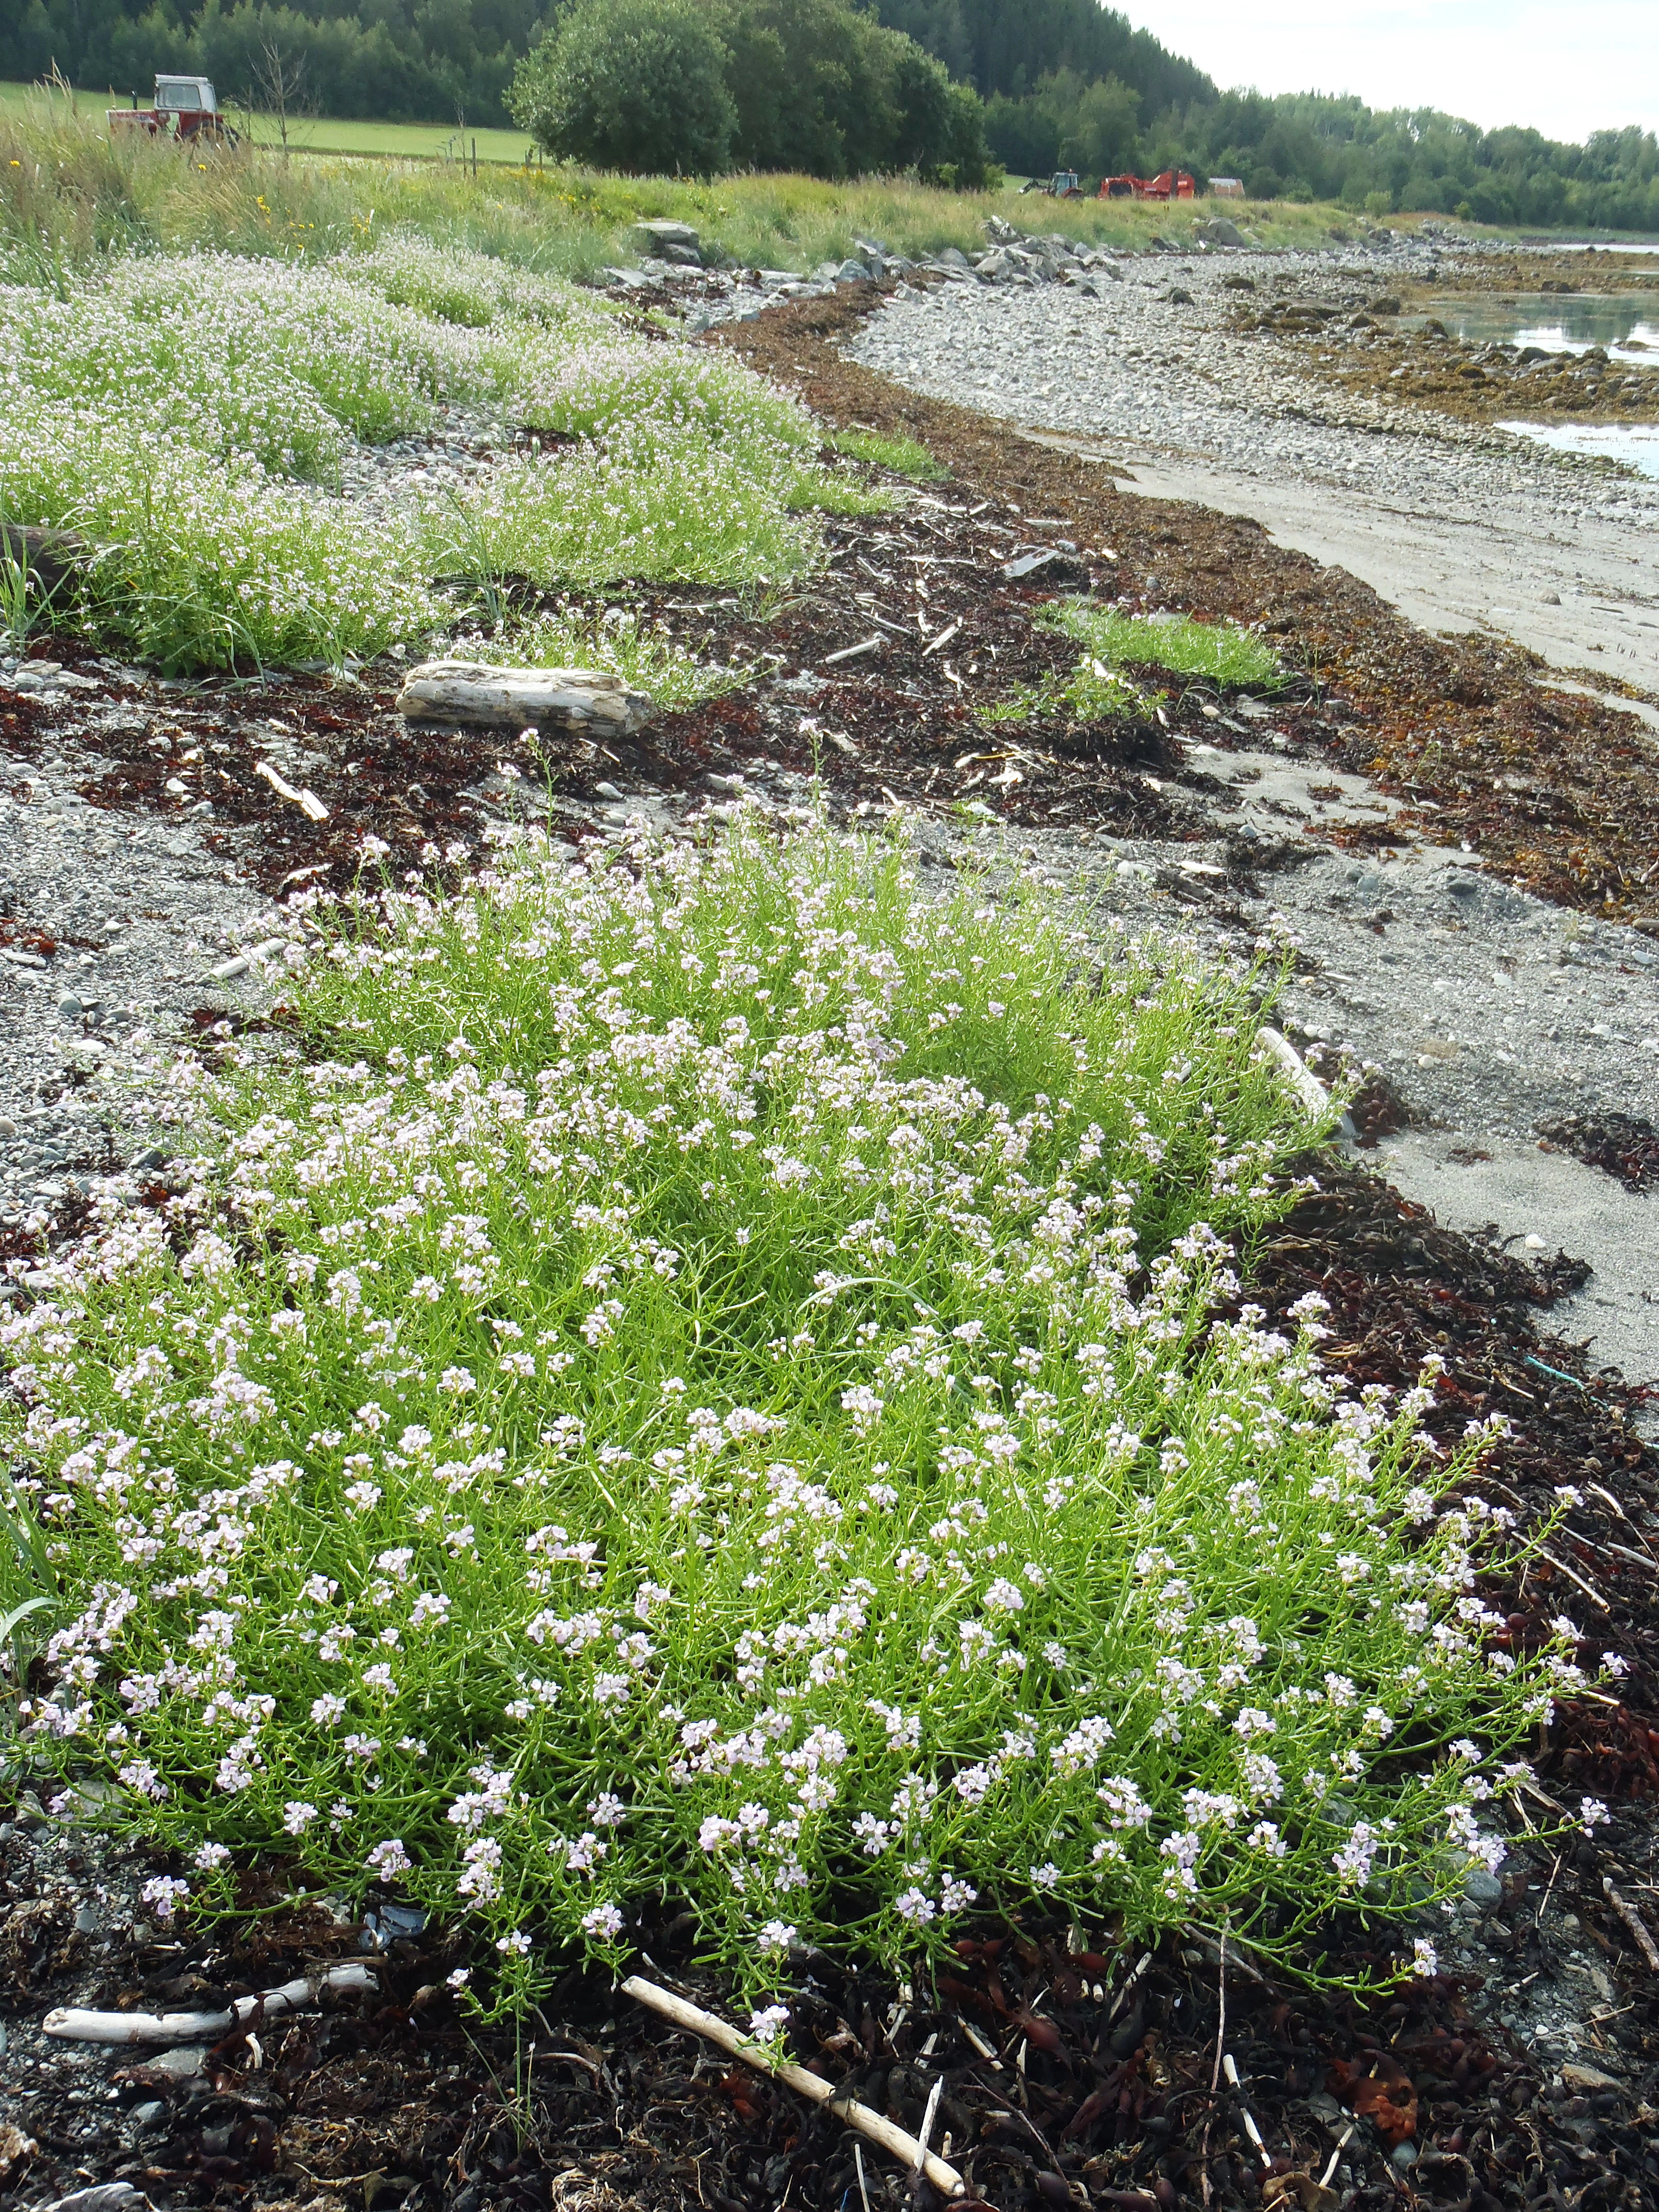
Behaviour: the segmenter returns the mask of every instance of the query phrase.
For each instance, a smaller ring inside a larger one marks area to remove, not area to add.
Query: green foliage
[[[688,0],[572,0],[545,38],[520,66],[508,96],[513,117],[554,155],[624,171],[708,175],[727,167],[739,116],[726,82],[730,58],[706,11]]]
[[[1475,1808],[1526,1774],[1497,1762],[1547,1707],[1563,1646],[1500,1670],[1485,1662],[1475,1573],[1493,1549],[1479,1511],[1455,1501],[1480,1439],[1440,1466],[1413,1435],[1424,1398],[1347,1400],[1318,1366],[1310,1300],[1296,1340],[1210,1316],[1235,1287],[1220,1236],[1273,1212],[1272,1170],[1311,1133],[1255,1037],[1254,988],[1163,950],[1089,944],[1036,892],[921,896],[900,854],[744,823],[713,849],[644,846],[584,870],[532,843],[451,902],[389,890],[296,985],[313,1051],[213,1078],[181,1059],[165,1097],[201,1164],[187,1210],[111,1212],[3,1334],[59,1593],[40,1683],[19,1708],[38,1759],[112,1781],[106,1816],[190,1855],[148,1893],[158,1911],[231,1906],[234,1851],[276,1851],[348,1896],[390,1881],[476,1928],[502,2004],[538,1995],[574,1948],[619,1961],[648,1897],[689,1904],[709,1956],[753,1995],[775,1990],[795,1939],[895,1967],[945,1947],[969,1912],[1036,1909],[1146,1934],[1198,1918],[1277,1950],[1340,1903],[1402,1917],[1486,1854]]]
[[[682,711],[742,687],[756,672],[749,667],[702,659],[665,629],[625,606],[600,607],[567,601],[556,609],[543,609],[527,622],[510,624],[491,637],[458,635],[446,648],[458,657],[520,666],[603,669],[620,676],[670,711]]]
[[[1152,665],[1180,675],[1205,678],[1230,688],[1273,690],[1281,685],[1285,675],[1277,655],[1258,633],[1229,623],[1207,623],[1188,617],[1132,617],[1084,601],[1066,601],[1042,610],[1039,619],[1085,646],[1095,659],[1113,667],[1121,664]]]
[[[454,614],[427,588],[433,574],[474,585],[499,615],[506,576],[530,576],[545,588],[635,578],[717,584],[780,579],[813,564],[820,549],[811,507],[867,508],[889,496],[814,463],[819,433],[803,408],[730,358],[677,343],[645,345],[562,283],[399,234],[364,255],[317,266],[214,256],[121,256],[87,283],[1,291],[0,519],[79,530],[98,551],[77,591],[79,615],[93,631],[173,669],[366,657],[394,642],[422,641]],[[471,482],[465,493],[375,515],[346,500],[288,490],[281,477],[337,479],[346,445],[427,428],[442,400],[461,400],[577,440],[557,460],[524,455]],[[0,617],[15,623],[36,617],[19,580]]]
[[[82,590],[88,618],[99,635],[167,669],[369,657],[395,641],[418,638],[433,629],[443,613],[422,585],[411,532],[375,520],[343,504],[285,489],[247,458],[214,459],[154,434],[141,416],[16,396],[0,417],[0,520],[44,522],[76,530],[100,549]]]
[[[1152,702],[1135,684],[1094,656],[1085,656],[1067,676],[1049,675],[1038,684],[1019,687],[1004,698],[975,707],[976,718],[986,724],[1019,723],[1036,719],[1054,719],[1075,726],[1144,716],[1151,711]]]
[[[963,188],[977,188],[987,178],[981,112],[971,88],[953,88],[943,67],[914,43],[843,0],[720,0],[710,9],[687,0],[574,0],[520,70],[510,99],[514,114],[550,154],[627,171],[706,174],[730,164],[764,171],[794,169],[833,179],[875,171],[908,170]]]
[[[950,471],[921,442],[907,437],[854,430],[834,434],[830,441],[834,450],[852,459],[858,459],[921,483],[946,480]]]
[[[1133,168],[1140,158],[1140,100],[1133,89],[1113,76],[1089,80],[1070,67],[1044,75],[1030,94],[1018,100],[1000,94],[988,103],[987,142],[1008,168],[1027,174],[1044,174],[1059,167],[1076,167],[1091,186],[1103,176]]]
[[[430,561],[436,574],[488,585],[507,578],[525,578],[548,588],[567,584],[600,586],[624,579],[715,583],[775,581],[811,567],[820,556],[817,531],[794,512],[804,472],[781,454],[773,464],[648,421],[611,438],[603,448],[582,447],[557,459],[515,456],[477,478],[466,491],[434,502],[425,517]]]

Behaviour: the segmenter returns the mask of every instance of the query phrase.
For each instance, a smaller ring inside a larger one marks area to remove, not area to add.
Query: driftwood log
[[[55,591],[68,574],[85,560],[88,550],[83,540],[70,531],[0,521],[0,558],[36,577],[47,592]]]
[[[513,668],[461,660],[434,660],[410,669],[396,707],[406,720],[424,722],[554,728],[576,735],[627,737],[645,725],[658,712],[653,700],[629,688],[624,678],[604,670],[556,668]]]
[[[838,2094],[831,2083],[799,2066],[775,2059],[766,2049],[723,2020],[642,1977],[630,1976],[620,1984],[623,1991],[682,2028],[702,2036],[755,2069],[772,2075],[799,2094],[823,2105],[847,2125],[899,2158],[913,2174],[923,2174],[946,2199],[965,2195],[963,2176],[927,2147],[939,2099],[942,2077],[933,2083],[919,2138],[858,2100]]]

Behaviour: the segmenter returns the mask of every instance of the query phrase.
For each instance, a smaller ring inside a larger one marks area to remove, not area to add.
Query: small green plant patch
[[[1075,726],[1144,716],[1152,710],[1153,701],[1134,682],[1091,655],[1081,660],[1068,676],[1052,675],[1036,684],[1021,687],[1002,699],[975,708],[976,719],[985,723],[1022,722],[1035,719],[1054,719]]]
[[[835,433],[829,441],[835,452],[919,483],[935,483],[947,479],[951,471],[918,440],[866,431],[853,430]]]
[[[211,1073],[181,1057],[164,1095],[198,1164],[188,1194],[159,1209],[103,1199],[83,1243],[46,1265],[50,1286],[0,1326],[19,1407],[12,1442],[45,1559],[0,1557],[0,1607],[51,1598],[43,1671],[17,1703],[33,1759],[112,1786],[105,1817],[185,1855],[146,1891],[160,1915],[232,1909],[235,1855],[264,1852],[347,1895],[391,1884],[477,1929],[486,2001],[522,2004],[578,1949],[619,1964],[648,1900],[684,1899],[710,1958],[754,1999],[778,1990],[798,1940],[901,1968],[984,1915],[1030,1910],[1145,1933],[1194,1920],[1279,1949],[1337,1905],[1401,1916],[1498,1852],[1482,1804],[1526,1773],[1504,1758],[1576,1670],[1568,1623],[1542,1656],[1488,1656],[1476,1573],[1513,1545],[1460,1489],[1482,1437],[1442,1462],[1414,1435],[1421,1395],[1346,1395],[1319,1366],[1316,1297],[1294,1338],[1211,1315],[1233,1290],[1223,1237],[1269,1216],[1310,1126],[1255,1039],[1255,978],[1207,971],[1179,951],[1088,941],[1038,890],[921,897],[902,852],[741,821],[714,846],[637,847],[573,869],[531,836],[453,897],[402,885],[331,921],[327,954],[293,986],[312,1051]]]
[[[1206,623],[1189,617],[1135,617],[1076,599],[1043,609],[1039,619],[1087,647],[1094,659],[1112,667],[1124,665],[1158,667],[1180,676],[1202,678],[1234,689],[1274,690],[1283,684],[1286,674],[1277,654],[1257,633],[1231,623]]]

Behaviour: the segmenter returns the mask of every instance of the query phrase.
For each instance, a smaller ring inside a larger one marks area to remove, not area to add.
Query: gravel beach
[[[1492,629],[1567,668],[1592,668],[1649,690],[1659,686],[1659,483],[1548,452],[1512,434],[1317,383],[1286,346],[1233,328],[1239,279],[1266,289],[1289,275],[1300,298],[1354,307],[1402,283],[1453,283],[1458,263],[1420,246],[1366,256],[1352,248],[1302,256],[1237,253],[1127,260],[1091,293],[1075,287],[952,284],[894,295],[848,349],[852,356],[922,392],[1065,440],[1104,461],[1127,489],[1255,517],[1280,541],[1358,574],[1414,621],[1431,629]]]

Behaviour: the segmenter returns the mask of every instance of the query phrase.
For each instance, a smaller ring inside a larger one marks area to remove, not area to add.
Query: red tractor
[[[1103,179],[1097,195],[1103,198],[1133,198],[1165,202],[1194,198],[1196,185],[1193,176],[1183,170],[1167,169],[1149,180],[1129,173]]]
[[[238,135],[220,112],[214,84],[204,77],[156,74],[153,106],[140,109],[135,92],[129,110],[113,109],[106,112],[110,130],[140,130],[153,137],[167,136],[184,144],[211,143],[232,148],[238,144]]]

